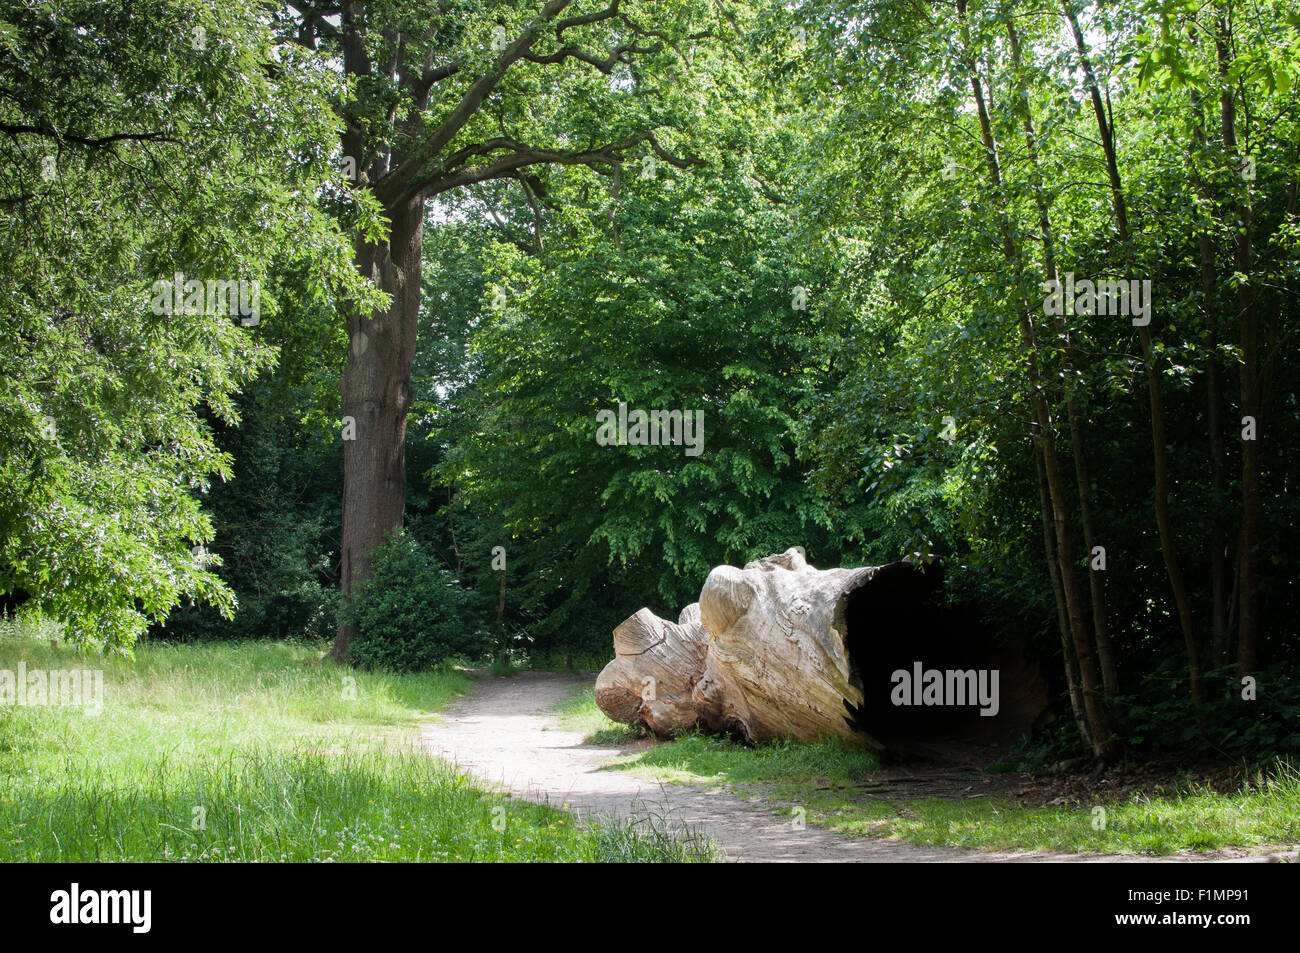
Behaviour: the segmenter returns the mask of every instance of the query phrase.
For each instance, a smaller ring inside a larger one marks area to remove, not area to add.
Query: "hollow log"
[[[699,727],[754,743],[782,738],[816,740],[836,737],[878,749],[930,751],[947,744],[1000,743],[1029,729],[1050,703],[1046,682],[1022,648],[995,637],[976,619],[939,606],[934,597],[942,577],[941,566],[921,558],[874,567],[820,570],[810,566],[797,548],[738,567],[718,566],[709,573],[698,602],[686,608],[675,624],[642,609],[614,630],[615,659],[600,674],[596,687],[597,704],[614,720],[644,726],[662,739]],[[992,688],[992,695],[935,701],[920,688],[923,680],[935,691],[935,678],[971,692]]]
[[[848,595],[886,569],[902,566],[910,573],[912,565],[819,570],[810,566],[798,549],[746,564],[743,570],[728,566],[715,567],[706,580],[698,603],[686,607],[676,625],[642,609],[614,630],[616,658],[601,672],[596,685],[597,704],[614,720],[644,726],[663,739],[699,726],[754,742],[779,738],[819,739],[834,736],[882,747],[854,718],[863,701],[863,685],[848,651],[846,613]]]

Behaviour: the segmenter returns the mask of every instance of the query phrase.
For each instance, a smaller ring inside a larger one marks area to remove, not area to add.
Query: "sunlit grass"
[[[767,785],[793,781],[810,785],[844,782],[868,776],[880,768],[879,760],[868,750],[833,739],[815,743],[783,741],[747,746],[722,738],[701,733],[691,733],[666,744],[659,745],[619,765],[623,769],[635,768],[667,781],[722,783],[740,786],[759,784]]]
[[[472,680],[457,672],[397,676],[359,672],[328,662],[319,648],[267,642],[143,647],[134,660],[77,657],[7,623],[0,627],[0,670],[98,668],[104,672],[104,710],[97,716],[76,708],[0,706],[0,861],[673,861],[709,858],[713,847],[698,838],[678,839],[651,824],[599,823],[577,829],[568,813],[490,793],[415,747],[418,719],[469,689]]]
[[[1128,800],[1033,808],[990,797],[956,801],[934,798],[887,802],[853,798],[850,789],[819,791],[796,786],[777,789],[782,798],[800,798],[807,807],[809,820],[845,833],[900,837],[916,843],[970,847],[982,849],[1146,854],[1159,855],[1184,850],[1211,850],[1229,847],[1283,847],[1300,843],[1300,774],[1289,764],[1281,761],[1269,772],[1258,776],[1248,790],[1227,794],[1194,788],[1172,797],[1136,797]]]
[[[587,688],[562,702],[553,709],[557,722],[564,727],[584,734],[584,743],[593,745],[610,746],[622,744],[647,737],[648,733],[641,729],[612,720],[597,706],[592,688]]]

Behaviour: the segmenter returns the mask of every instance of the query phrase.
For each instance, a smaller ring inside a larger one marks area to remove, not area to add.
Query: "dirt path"
[[[513,678],[480,677],[473,692],[455,702],[421,730],[427,751],[517,796],[571,810],[579,819],[598,815],[628,818],[653,814],[675,826],[690,825],[717,840],[732,861],[871,862],[1125,861],[1256,860],[1242,852],[1232,855],[1147,858],[984,852],[924,846],[873,838],[851,838],[811,825],[796,830],[789,816],[777,815],[720,788],[661,783],[638,776],[638,772],[601,770],[606,763],[631,749],[583,745],[583,733],[562,728],[548,710],[590,683],[590,679],[540,672],[524,672]]]

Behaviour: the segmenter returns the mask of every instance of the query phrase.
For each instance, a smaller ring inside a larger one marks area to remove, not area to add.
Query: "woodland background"
[[[695,599],[708,569],[802,545],[817,566],[881,564],[921,551],[943,559],[948,592],[992,628],[1029,637],[1058,683],[1061,718],[1035,743],[1052,751],[1187,750],[1238,760],[1300,751],[1296,618],[1300,245],[1300,12],[1287,0],[736,2],[717,0],[553,4],[398,0],[369,3],[2,0],[0,33],[0,586],[9,610],[49,617],[89,651],[127,652],[139,639],[334,639],[342,622],[356,629],[351,661],[408,670],[457,658],[592,668],[610,656],[610,629],[644,604],[667,618]],[[396,518],[376,518],[372,538],[405,524],[354,578],[342,579],[347,376],[370,360],[407,383],[405,405],[387,406],[404,476]],[[595,413],[618,405],[705,410],[705,451],[598,445]],[[173,273],[260,281],[262,318],[150,313],[150,282]],[[1151,280],[1153,318],[1043,312],[1043,281],[1064,276]],[[375,263],[411,213],[423,226],[416,268]],[[415,333],[357,340],[358,319]],[[503,68],[519,36],[533,44]]]

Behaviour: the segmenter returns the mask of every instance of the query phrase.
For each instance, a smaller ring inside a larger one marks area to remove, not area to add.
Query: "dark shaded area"
[[[869,582],[847,595],[844,613],[851,666],[863,689],[864,703],[848,715],[851,724],[884,745],[888,754],[901,758],[938,757],[948,760],[961,757],[963,748],[978,747],[992,757],[1015,742],[1049,708],[1048,684],[1024,646],[994,631],[975,608],[944,599],[941,566],[898,563],[882,567]],[[941,704],[920,704],[927,671],[942,673]],[[981,715],[985,699],[996,699],[996,714]],[[991,676],[997,672],[996,694]],[[955,674],[973,672],[973,679]]]
[[[19,587],[0,591],[0,613],[7,615],[13,615],[16,610],[31,597],[25,589]],[[0,574],[7,575],[3,573],[0,569]]]

